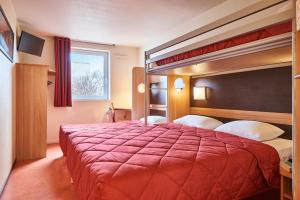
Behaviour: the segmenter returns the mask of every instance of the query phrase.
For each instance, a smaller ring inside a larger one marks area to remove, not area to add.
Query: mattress
[[[279,138],[277,138],[272,140],[263,142],[264,143],[271,146],[276,149],[278,153],[281,160],[286,161],[292,158],[292,152],[293,142],[294,141],[285,139]]]
[[[181,125],[172,123],[151,125],[146,126],[139,122],[130,121],[110,124],[70,125],[62,125],[60,131],[60,145],[65,157],[79,199],[86,199],[90,200],[99,199],[124,200],[143,199],[148,200],[162,199],[166,200],[181,199],[217,199],[228,200],[245,198],[270,188],[279,186],[279,157],[275,149],[263,143],[224,133]]]

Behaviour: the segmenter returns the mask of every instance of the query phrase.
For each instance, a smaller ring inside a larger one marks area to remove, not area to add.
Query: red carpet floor
[[[43,159],[31,161],[24,161],[16,163],[12,171],[2,195],[0,199],[3,200],[72,200],[76,199],[74,190],[72,185],[70,181],[70,176],[65,163],[65,159],[62,157],[62,153],[60,149],[59,145],[49,145],[47,149],[47,157]]]

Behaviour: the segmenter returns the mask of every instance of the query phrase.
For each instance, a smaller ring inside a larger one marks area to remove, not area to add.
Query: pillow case
[[[194,115],[187,115],[180,118],[174,120],[173,122],[179,124],[181,124],[193,127],[208,129],[210,129],[212,130],[223,124],[222,122],[213,118],[208,117],[204,116]]]
[[[163,123],[167,122],[167,121],[166,117],[158,116],[148,116],[147,118],[147,122],[150,124],[154,124]],[[145,120],[145,118],[141,118],[140,121],[144,122]]]
[[[274,139],[278,137],[284,133],[285,132],[281,129],[275,126],[268,123],[260,122],[256,121],[240,120],[236,120],[238,121],[234,121],[227,123],[226,123],[216,128],[215,131],[218,131],[227,133],[254,140],[259,141],[265,141]]]
[[[277,138],[273,140],[266,141],[262,142],[264,143],[271,146],[277,150],[280,158],[281,160],[286,161],[292,158],[293,141],[291,140],[281,138]]]

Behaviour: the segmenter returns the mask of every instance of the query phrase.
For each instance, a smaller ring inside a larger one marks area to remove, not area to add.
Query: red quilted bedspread
[[[275,149],[262,143],[219,132],[173,124],[166,124],[146,126],[134,121],[109,124],[73,125],[62,125],[60,132],[60,145],[65,156],[79,199],[111,199],[115,200],[156,199],[166,200],[185,199],[196,199],[200,200],[215,199],[230,200],[248,197],[272,187],[277,187],[279,178],[278,171],[279,158]]]

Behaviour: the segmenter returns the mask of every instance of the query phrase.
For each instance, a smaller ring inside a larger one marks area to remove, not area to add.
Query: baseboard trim
[[[16,159],[15,159],[12,164],[10,171],[6,179],[4,186],[1,188],[0,189],[0,199],[1,199],[6,186],[11,175],[13,169],[16,163]]]

